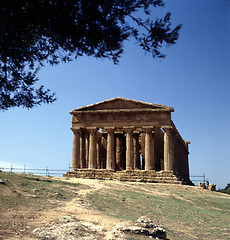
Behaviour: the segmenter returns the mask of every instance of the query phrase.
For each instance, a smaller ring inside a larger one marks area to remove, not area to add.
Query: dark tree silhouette
[[[163,58],[164,56],[160,51],[162,44],[170,45],[175,43],[178,38],[181,25],[171,28],[170,13],[167,13],[164,18],[156,18],[154,21],[150,19],[150,7],[164,6],[163,0],[48,0],[0,0],[0,109],[5,110],[14,107],[21,107],[31,108],[42,103],[52,103],[55,99],[55,95],[48,90],[45,90],[43,86],[37,87],[37,73],[40,67],[48,62],[52,65],[62,62],[68,62],[80,56],[92,56],[98,58],[106,58],[111,59],[116,65],[123,51],[123,42],[131,38],[135,38],[136,42],[146,51],[151,53],[153,57]],[[135,13],[140,10],[144,11],[144,18],[138,18]]]

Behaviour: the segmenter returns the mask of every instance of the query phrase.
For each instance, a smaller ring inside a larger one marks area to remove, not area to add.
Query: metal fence
[[[0,170],[6,172],[23,173],[28,174],[28,173],[36,175],[55,176],[61,176],[67,172],[68,171],[72,170],[71,166],[69,164],[69,168],[64,170],[56,169],[49,169],[46,165],[46,168],[40,169],[35,169],[26,168],[25,164],[24,167],[25,168],[14,168],[12,164],[10,168],[8,168],[0,167]],[[203,175],[190,175],[190,180],[196,185],[198,185],[199,182],[203,182],[204,183],[208,186],[209,185],[209,181],[206,177],[204,173]]]
[[[28,174],[28,173],[36,175],[56,176],[61,176],[66,173],[66,172],[71,170],[71,167],[69,167],[68,171],[67,169],[63,170],[57,169],[49,169],[46,165],[46,168],[40,169],[30,168],[26,168],[26,166],[23,167],[25,168],[19,168],[13,167],[12,164],[10,168],[0,167],[0,170],[6,172],[23,173]]]
[[[200,182],[206,183],[204,184],[208,186],[209,184],[209,180],[206,178],[205,173],[202,175],[197,175],[199,176],[194,175],[190,175],[190,180],[196,185]]]

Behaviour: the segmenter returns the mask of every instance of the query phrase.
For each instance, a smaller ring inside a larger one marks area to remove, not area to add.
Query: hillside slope
[[[222,193],[215,192],[211,192],[191,186],[162,184],[128,182],[93,180],[85,179],[44,177],[27,174],[17,174],[0,172],[0,178],[6,184],[0,184],[0,239],[39,239],[31,232],[36,228],[49,227],[57,225],[69,218],[84,224],[87,228],[78,226],[79,233],[79,237],[74,239],[81,239],[80,236],[84,235],[89,227],[90,223],[104,230],[97,231],[92,229],[86,234],[90,234],[97,239],[109,239],[105,236],[115,225],[121,221],[129,221],[138,219],[141,216],[147,216],[153,220],[156,224],[165,228],[167,232],[167,238],[173,240],[186,239],[190,240],[197,239],[230,239],[230,196]],[[145,239],[129,235],[125,239]]]

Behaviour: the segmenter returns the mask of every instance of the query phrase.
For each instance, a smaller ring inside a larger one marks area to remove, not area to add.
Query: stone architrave
[[[106,169],[112,170],[111,169],[115,170],[115,153],[114,146],[115,148],[114,143],[114,133],[115,129],[113,128],[108,128],[104,129],[107,131],[107,149],[106,153],[107,151],[106,158]]]
[[[124,129],[126,133],[126,170],[133,170],[134,168],[134,153],[133,136],[133,132],[134,128],[124,128]]]
[[[73,132],[73,140],[72,157],[72,167],[74,171],[79,168],[80,168],[80,129],[76,129],[72,128],[71,129]]]
[[[154,144],[153,133],[153,128],[151,127],[143,127],[143,129],[145,132],[145,170],[153,170],[155,165],[154,158]]]
[[[88,128],[89,132],[89,169],[96,169],[96,159],[97,155],[96,150],[96,136],[97,128]]]

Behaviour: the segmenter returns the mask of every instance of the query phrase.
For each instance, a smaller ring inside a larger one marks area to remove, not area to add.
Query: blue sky
[[[73,62],[52,67],[47,66],[40,71],[39,75],[41,84],[55,92],[58,100],[52,105],[43,105],[30,110],[19,108],[0,113],[1,122],[0,129],[1,133],[0,142],[1,149],[0,154],[0,167],[21,166],[25,165],[29,168],[42,168],[67,169],[71,162],[72,146],[71,117],[69,113],[72,109],[119,96],[149,102],[153,102],[170,106],[176,110],[171,117],[183,138],[191,141],[189,158],[190,164],[190,174],[195,175],[205,174],[211,183],[216,183],[218,187],[225,187],[230,181],[230,88],[230,0],[172,0],[167,2],[166,7],[154,9],[153,14],[160,16],[168,11],[172,12],[172,18],[173,24],[183,24],[181,35],[176,45],[162,50],[166,53],[166,60],[154,60],[151,56],[147,55],[132,42],[125,42],[125,51],[118,66],[107,60],[99,60],[87,57],[83,57]]]

